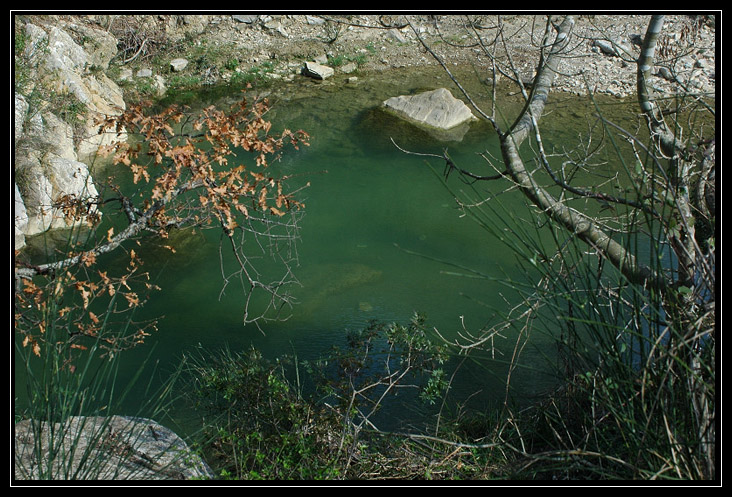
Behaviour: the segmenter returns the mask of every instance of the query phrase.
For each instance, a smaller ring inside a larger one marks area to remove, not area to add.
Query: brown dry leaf
[[[83,306],[85,310],[88,306],[89,302],[89,298],[91,294],[88,290],[84,288],[84,282],[78,281],[75,284],[75,288],[79,291],[82,297],[83,301]]]
[[[93,312],[89,311],[89,314],[90,318],[94,324],[98,324],[99,322],[99,318]]]
[[[267,188],[263,187],[260,192],[259,199],[259,203],[260,207],[264,209],[266,206],[266,202]]]
[[[82,253],[80,261],[87,267],[89,267],[95,263],[96,263],[96,254],[92,251]]]
[[[135,292],[131,292],[124,294],[124,295],[128,302],[129,307],[135,307],[140,305],[140,302],[138,296]]]

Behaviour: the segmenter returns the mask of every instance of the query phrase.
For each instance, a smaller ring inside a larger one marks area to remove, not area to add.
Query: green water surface
[[[173,239],[177,248],[175,254],[143,242],[138,250],[155,282],[161,288],[135,317],[140,320],[161,317],[157,330],[140,349],[130,352],[123,375],[131,375],[139,359],[152,352],[163,373],[178,364],[182,355],[196,348],[212,351],[227,347],[236,352],[255,345],[268,359],[294,353],[301,359],[314,359],[343,342],[347,332],[365,327],[372,320],[407,323],[415,312],[426,314],[428,325],[449,341],[497,323],[515,301],[516,294],[503,280],[530,281],[510,250],[463,212],[452,193],[473,190],[454,174],[443,184],[444,160],[408,155],[396,148],[392,139],[403,148],[422,153],[442,153],[446,148],[455,162],[485,174],[495,174],[479,153],[500,157],[496,134],[484,123],[475,123],[461,141],[438,142],[427,133],[383,115],[377,108],[385,98],[444,86],[460,97],[458,89],[441,70],[408,71],[360,77],[356,82],[305,80],[271,92],[272,109],[268,116],[277,128],[303,129],[311,135],[310,146],[286,152],[278,168],[295,176],[293,185],[311,183],[301,194],[306,206],[301,220],[294,273],[300,284],[292,288],[296,302],[285,321],[266,322],[260,327],[243,325],[243,294],[238,284],[223,285],[220,237],[215,232],[187,233]],[[494,341],[495,350],[474,355],[462,365],[450,391],[456,400],[468,399],[479,408],[504,401],[507,366],[512,358],[518,332],[509,331]],[[551,342],[538,334],[522,352],[522,366],[512,376],[512,396],[528,399],[549,387],[554,379],[542,374],[544,356],[551,356]],[[527,220],[533,215],[522,195],[510,190],[492,198],[503,209]],[[477,102],[489,106],[490,87],[480,85],[480,75],[469,71],[464,77]],[[559,97],[554,112],[571,120],[582,116],[567,97]],[[225,105],[238,95],[221,95],[196,103]],[[507,182],[481,187],[487,198],[508,188]],[[503,106],[507,121],[520,109],[520,101]],[[560,119],[554,137],[575,135]],[[386,417],[409,419],[409,412],[394,408]],[[464,358],[455,357],[453,367]]]

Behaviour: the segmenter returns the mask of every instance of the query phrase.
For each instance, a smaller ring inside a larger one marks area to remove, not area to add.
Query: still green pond
[[[309,147],[286,151],[276,167],[292,177],[291,188],[310,184],[300,194],[304,203],[292,268],[298,283],[291,288],[296,304],[288,309],[287,319],[264,322],[260,327],[243,324],[244,296],[240,286],[221,278],[230,272],[219,234],[212,231],[180,232],[172,238],[175,254],[145,241],[136,249],[160,289],[135,316],[136,320],[160,318],[158,328],[141,348],[129,352],[120,376],[131,376],[141,360],[151,353],[161,379],[178,364],[184,354],[198,349],[211,352],[227,347],[236,352],[254,346],[270,359],[289,353],[302,360],[318,358],[335,345],[342,345],[348,332],[363,328],[372,320],[407,323],[416,311],[425,315],[434,340],[461,341],[499,323],[517,302],[512,282],[530,283],[535,275],[525,273],[515,253],[471,217],[456,198],[492,202],[491,211],[509,213],[532,227],[536,214],[505,180],[472,186],[453,174],[444,182],[444,160],[404,152],[441,154],[446,150],[455,163],[491,176],[500,156],[497,137],[487,124],[476,122],[459,141],[439,142],[427,133],[385,115],[377,109],[385,98],[446,86],[457,97],[460,91],[441,70],[394,70],[388,74],[365,76],[349,82],[337,79],[320,82],[306,79],[271,91],[272,109],[267,116],[277,129],[304,129],[311,137]],[[545,391],[554,382],[544,361],[553,356],[553,344],[547,336],[518,337],[519,330],[507,330],[490,342],[494,348],[465,357],[456,355],[447,368],[450,372],[459,365],[449,392],[453,399],[479,409],[504,402],[508,367],[516,357],[516,343],[522,344],[519,366],[511,375],[510,399],[523,402]],[[557,96],[553,101],[553,118],[546,121],[548,144],[575,141],[586,129],[590,106],[577,106],[575,97]],[[491,91],[473,71],[461,76],[476,102],[489,108]],[[397,403],[381,416],[385,427],[413,421],[414,413]],[[233,103],[239,94],[215,94],[189,102],[194,106]],[[502,117],[508,121],[521,109],[519,99],[503,95]],[[513,229],[507,216],[495,223],[497,231]],[[271,263],[264,256],[260,265],[266,269]],[[134,394],[128,401],[134,411]]]

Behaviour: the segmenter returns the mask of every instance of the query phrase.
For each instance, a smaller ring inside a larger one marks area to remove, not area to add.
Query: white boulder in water
[[[477,120],[467,105],[452,95],[450,91],[444,88],[440,88],[435,90],[423,92],[416,95],[405,95],[389,98],[383,104],[385,108],[400,117],[416,124],[445,131],[450,130],[471,121]]]

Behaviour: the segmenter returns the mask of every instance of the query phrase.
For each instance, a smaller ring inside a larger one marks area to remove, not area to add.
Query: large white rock
[[[435,90],[425,92],[414,95],[405,95],[389,98],[382,104],[391,112],[400,117],[416,124],[446,131],[477,119],[470,110],[461,100],[457,99],[446,88],[440,88]]]
[[[20,164],[19,175],[23,179],[17,185],[19,190],[16,199],[16,215],[20,210],[20,203],[26,215],[16,219],[16,229],[20,231],[26,236],[33,236],[51,229],[62,229],[71,227],[75,223],[67,221],[62,210],[55,206],[62,195],[69,195],[83,199],[94,199],[98,193],[86,164],[72,159],[56,156],[51,156],[43,163],[36,157],[23,158]]]
[[[16,184],[19,188],[19,196],[18,201],[23,203],[23,208],[26,213],[23,223],[23,217],[16,219],[16,227],[27,237],[46,231],[51,227],[54,218],[52,206],[54,202],[53,186],[47,177],[39,160],[35,157],[20,158],[22,165],[19,170],[16,159],[16,171],[21,170]],[[16,206],[16,213],[19,207]]]
[[[17,142],[22,137],[25,118],[29,107],[26,99],[21,95],[15,92],[14,97],[15,108],[14,109],[14,141]]]
[[[37,463],[52,464],[51,471],[55,479],[135,480],[183,480],[215,477],[208,465],[174,432],[150,419],[124,416],[98,417],[73,416],[63,426],[57,422],[51,435],[51,425],[25,420],[15,424],[15,478],[21,480],[39,479],[40,473]],[[57,451],[56,458],[50,458],[47,453],[51,450]],[[36,433],[41,426],[44,434]]]
[[[85,107],[87,115],[85,130],[79,130],[78,134],[81,138],[77,151],[79,159],[86,160],[95,154],[99,146],[107,144],[105,137],[97,134],[98,126],[94,124],[94,119],[100,116],[117,115],[123,112],[126,106],[122,91],[114,82],[101,72],[90,70],[94,67],[108,67],[109,59],[113,55],[108,48],[93,50],[90,54],[73,40],[71,36],[63,30],[53,26],[47,32],[41,28],[32,24],[26,24],[25,28],[29,41],[26,46],[25,55],[28,59],[42,63],[42,72],[39,77],[46,76],[51,78],[45,84],[52,88],[59,94],[71,94]],[[105,47],[109,44],[108,36],[100,32],[101,45]],[[96,46],[89,43],[90,48]]]
[[[64,24],[64,29],[55,26],[45,29],[29,23],[24,27],[27,38],[24,56],[35,70],[23,91],[29,95],[35,85],[40,90],[39,95],[57,95],[66,102],[83,104],[78,116],[67,116],[63,119],[50,111],[54,107],[45,102],[31,104],[22,94],[17,94],[15,100],[15,159],[14,170],[18,189],[15,201],[16,213],[24,213],[15,218],[16,243],[21,247],[24,240],[20,235],[31,236],[50,229],[68,227],[62,214],[53,206],[62,195],[72,195],[83,198],[96,197],[97,191],[85,163],[94,160],[98,147],[114,140],[124,140],[126,136],[113,133],[99,135],[96,117],[121,114],[125,108],[122,90],[110,79],[96,68],[105,68],[116,53],[116,39],[103,31],[72,24]],[[65,30],[73,31],[79,39],[87,40],[82,47]]]

